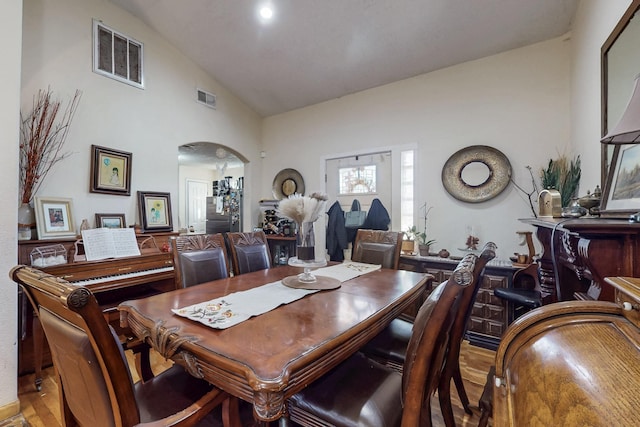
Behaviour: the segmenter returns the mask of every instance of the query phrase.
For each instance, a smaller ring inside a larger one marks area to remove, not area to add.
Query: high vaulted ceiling
[[[158,32],[262,116],[270,116],[468,61],[560,36],[569,31],[579,0],[180,0],[110,0],[140,19]],[[274,10],[273,20],[264,23],[258,16],[258,8],[268,2]]]

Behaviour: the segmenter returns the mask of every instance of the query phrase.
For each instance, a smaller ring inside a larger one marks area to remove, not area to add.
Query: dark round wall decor
[[[288,168],[280,171],[275,177],[272,186],[272,191],[275,198],[279,200],[286,198],[295,193],[302,195],[304,195],[305,189],[304,180],[298,171],[294,169]]]
[[[442,170],[442,181],[447,192],[457,199],[466,202],[477,203],[489,200],[495,197],[503,191],[509,183],[511,175],[511,166],[507,157],[500,151],[492,147],[483,145],[474,145],[462,149],[453,154],[445,163]],[[486,178],[483,182],[477,183],[466,182],[463,178],[463,172],[466,167],[477,162],[488,169]]]

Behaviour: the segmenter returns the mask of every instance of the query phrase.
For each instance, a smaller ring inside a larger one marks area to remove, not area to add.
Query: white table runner
[[[199,322],[216,329],[226,329],[250,318],[270,311],[283,304],[287,304],[302,298],[307,295],[318,292],[318,290],[295,289],[283,285],[281,281],[276,281],[250,290],[233,293],[220,298],[177,309],[172,309],[173,313]],[[381,269],[381,265],[376,265],[352,262],[346,262],[338,265],[321,268],[313,271],[313,275],[330,277],[344,282],[364,274]]]

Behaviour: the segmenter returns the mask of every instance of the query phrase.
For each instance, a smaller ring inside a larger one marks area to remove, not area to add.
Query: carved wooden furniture
[[[253,232],[234,232],[226,233],[229,245],[229,250],[231,255],[232,265],[234,275],[243,274],[259,270],[266,269],[271,267],[271,257],[268,243],[264,231],[255,231]]]
[[[604,281],[605,276],[623,276],[640,277],[640,263],[636,262],[640,255],[640,224],[634,224],[624,220],[597,218],[566,219],[562,218],[521,219],[521,221],[536,227],[536,234],[544,249],[538,261],[540,269],[540,285],[543,304],[574,299],[593,299],[613,302],[614,294],[613,288]]]
[[[170,239],[172,250],[175,272],[176,285],[178,288],[191,286],[229,276],[230,267],[226,249],[226,245],[222,234],[203,234],[201,235],[181,235]]]
[[[488,242],[479,257],[473,254],[467,254],[458,264],[454,273],[466,268],[472,272],[473,282],[463,290],[451,333],[445,366],[439,391],[439,395],[444,421],[447,426],[455,426],[450,396],[450,384],[453,379],[462,404],[467,413],[472,414],[462,379],[459,362],[460,347],[479,288],[483,280],[482,274],[487,263],[495,257],[496,245],[492,242]],[[395,319],[385,330],[366,345],[363,351],[374,359],[401,372],[406,355],[407,345],[412,335],[412,330],[415,326],[403,319]]]
[[[104,312],[105,317],[119,333],[123,333],[119,326],[116,306],[123,300],[146,296],[175,289],[172,254],[155,249],[140,256],[87,262],[75,262],[43,268],[42,270],[73,283],[86,285],[94,294]],[[51,355],[37,318],[33,316],[33,311],[29,308],[25,297],[20,292],[19,313],[19,326],[21,338],[18,349],[19,375],[35,371],[36,388],[40,390],[41,374],[41,365],[51,365]],[[19,243],[19,263],[29,264],[29,253],[34,247],[50,244],[46,241],[27,241]],[[62,243],[69,251],[73,251],[75,240],[53,240],[51,242]],[[165,242],[172,233],[162,233],[159,240]],[[150,235],[137,235],[139,243],[143,243]]]
[[[271,421],[285,415],[285,400],[325,374],[353,354],[417,299],[421,294],[428,276],[417,273],[384,269],[363,275],[343,283],[339,289],[318,292],[223,330],[214,329],[197,322],[172,314],[171,309],[195,304],[276,281],[301,272],[298,267],[282,266],[240,275],[188,288],[181,289],[147,298],[124,302],[120,305],[122,325],[130,328],[139,337],[145,339],[164,356],[186,366],[195,376],[200,376],[233,395],[253,404],[255,414],[260,420]]]
[[[10,277],[22,286],[39,318],[45,333],[49,340],[56,370],[62,415],[65,425],[104,426],[116,425],[125,426],[143,425],[164,426],[180,425],[192,426],[201,420],[207,425],[206,417],[211,410],[229,398],[227,394],[205,382],[186,373],[180,366],[176,365],[154,378],[133,384],[125,357],[115,332],[106,322],[101,309],[90,290],[85,287],[73,285],[64,280],[25,266],[19,266],[11,270]]]
[[[606,279],[607,286],[615,293],[616,302],[596,301],[566,301],[543,306],[520,317],[507,329],[496,355],[496,378],[493,385],[493,426],[543,425],[548,426],[611,426],[636,425],[640,403],[640,396],[637,391],[640,384],[640,279],[618,278]]]
[[[352,261],[382,265],[383,268],[391,268],[398,269],[403,234],[399,232],[386,231],[362,229],[358,229],[356,235],[351,257]]]
[[[510,318],[509,309],[506,302],[494,295],[494,289],[499,288],[509,288],[513,286],[513,273],[518,270],[510,264],[506,265],[495,262],[489,262],[485,268],[482,281],[470,316],[465,337],[474,345],[495,350],[499,344],[501,336],[508,326]],[[434,286],[447,279],[459,262],[448,258],[401,255],[400,262],[400,268],[412,271],[423,272],[431,274],[435,277]]]
[[[452,334],[451,329],[460,306],[463,292],[473,286],[473,268],[476,257],[470,253],[465,263],[454,271],[448,281],[444,282],[435,289],[421,307],[416,317],[412,334],[409,341],[402,373],[369,359],[360,353],[352,357],[332,371],[289,399],[289,411],[291,419],[302,426],[330,425],[344,427],[357,426],[431,426],[431,407],[430,400],[442,378],[446,350]]]

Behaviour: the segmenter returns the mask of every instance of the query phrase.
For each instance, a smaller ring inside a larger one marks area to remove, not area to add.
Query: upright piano
[[[163,252],[157,248],[143,250],[140,256],[94,261],[84,261],[74,262],[42,268],[42,270],[78,285],[85,286],[93,292],[103,310],[107,320],[120,335],[128,335],[120,328],[117,305],[124,300],[140,298],[176,289],[172,255],[168,252]],[[36,388],[40,385],[40,376],[41,365],[51,365],[51,356],[40,326],[23,294],[20,291],[19,306],[19,336],[19,375],[32,372],[36,372]],[[30,241],[24,246],[44,245],[52,243],[41,241]],[[65,246],[72,252],[74,241],[64,241]],[[19,263],[29,265],[28,259],[19,258]],[[68,257],[73,260],[73,253]]]

